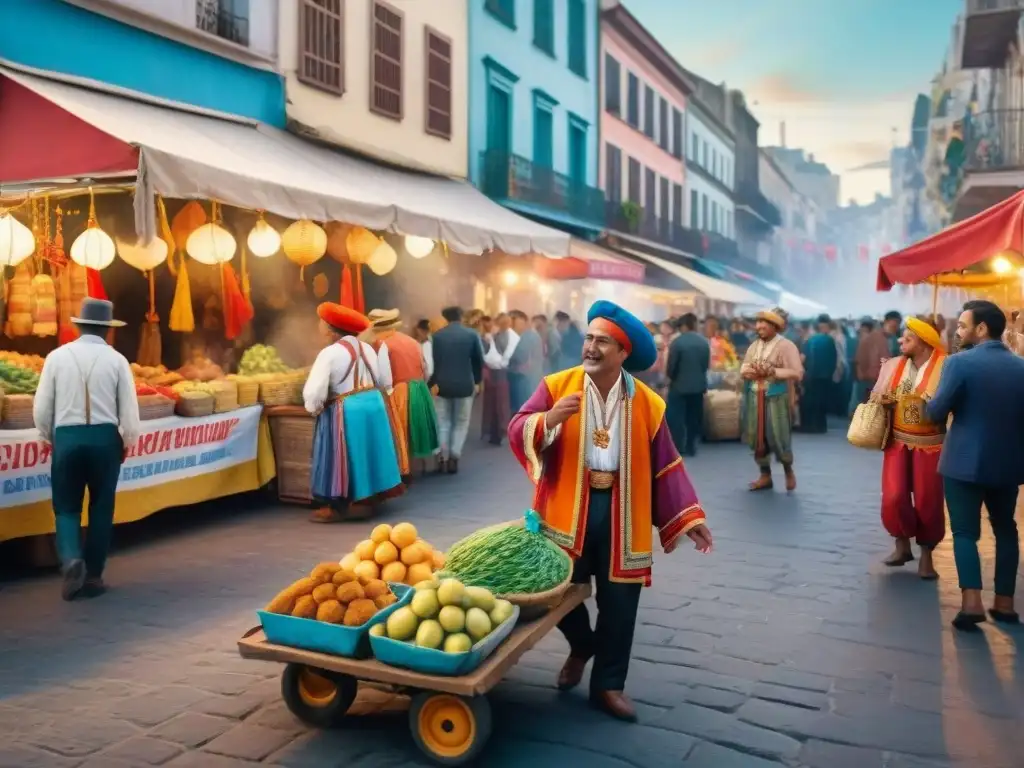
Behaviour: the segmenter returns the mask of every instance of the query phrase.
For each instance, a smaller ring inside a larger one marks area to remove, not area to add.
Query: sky
[[[711,82],[742,90],[760,125],[759,143],[763,146],[780,144],[781,124],[785,123],[786,146],[805,149],[841,176],[841,201],[871,202],[877,193],[889,194],[889,169],[855,170],[887,161],[891,147],[908,143],[914,99],[918,93],[930,94],[932,78],[939,72],[948,49],[953,24],[964,6],[964,0],[624,0],[624,4],[683,66]]]

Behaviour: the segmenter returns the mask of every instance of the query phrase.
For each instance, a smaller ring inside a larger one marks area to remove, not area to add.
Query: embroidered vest
[[[928,420],[926,413],[926,402],[923,396],[926,392],[934,392],[944,360],[944,355],[934,355],[926,364],[926,370],[919,385],[914,386],[914,379],[906,370],[908,359],[904,356],[898,363],[893,376],[892,393],[896,400],[893,413],[892,438],[912,448],[937,450],[942,445],[946,431],[945,424],[937,424]]]

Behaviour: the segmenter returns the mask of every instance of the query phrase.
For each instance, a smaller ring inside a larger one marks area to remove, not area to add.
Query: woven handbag
[[[884,450],[889,440],[891,429],[891,408],[885,404],[873,402],[859,404],[854,412],[847,436],[848,440],[853,446],[870,450]]]

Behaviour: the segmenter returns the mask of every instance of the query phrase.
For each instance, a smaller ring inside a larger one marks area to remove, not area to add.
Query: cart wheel
[[[358,681],[350,676],[290,662],[285,667],[282,677],[282,696],[289,710],[306,724],[321,728],[333,728],[340,724],[356,697],[358,688]]]
[[[419,748],[437,764],[447,766],[462,766],[476,759],[484,749],[491,734],[492,724],[491,708],[485,696],[469,698],[445,694],[422,692],[414,697],[410,711],[410,729],[414,740]]]

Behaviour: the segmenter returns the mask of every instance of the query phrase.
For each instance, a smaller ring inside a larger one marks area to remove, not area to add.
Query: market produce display
[[[137,363],[132,363],[130,367],[137,383],[143,383],[155,387],[169,387],[183,380],[183,378],[178,372],[169,371],[164,365],[152,366],[142,366]]]
[[[490,591],[481,587],[467,586],[455,579],[431,580],[416,585],[414,595],[410,604],[395,611],[385,621],[370,627],[371,636],[379,636],[425,648],[440,650],[446,653],[468,653],[473,646],[491,635],[494,630],[512,617],[515,610],[511,602],[496,599]]]
[[[174,391],[171,387],[152,385],[136,380],[135,387],[137,397],[141,397],[157,395],[176,401],[181,397],[179,393]]]
[[[34,394],[38,388],[39,380],[39,374],[33,367],[29,367],[7,360],[0,358],[0,388],[7,394]],[[14,357],[10,352],[2,354]]]
[[[57,318],[57,303],[56,288],[53,278],[45,274],[38,274],[31,280],[32,309],[33,323],[32,334],[39,337],[56,336],[58,331]]]
[[[269,345],[255,344],[247,349],[243,354],[239,366],[238,373],[243,376],[255,376],[261,374],[287,373],[292,370],[284,363],[275,347]]]
[[[45,361],[42,356],[29,354],[20,354],[12,351],[0,350],[0,361],[16,367],[22,368],[37,373],[41,373],[43,365]]]
[[[536,594],[553,589],[566,581],[571,573],[571,561],[565,552],[540,532],[539,520],[532,510],[527,515],[525,525],[506,525],[489,527],[476,532],[456,543],[448,551],[443,575],[450,575],[468,584],[488,589],[500,595]]]
[[[224,377],[224,371],[210,359],[201,354],[197,354],[187,363],[178,369],[178,373],[182,378],[194,381],[201,381],[205,382]]]
[[[330,624],[357,627],[364,625],[378,612],[396,603],[398,599],[386,582],[375,578],[361,578],[353,572],[334,562],[325,562],[316,566],[307,577],[298,580],[278,594],[265,608],[265,612],[315,620]]]
[[[361,578],[373,579],[378,578],[388,582],[401,583],[413,586],[418,583],[432,578],[434,571],[444,567],[445,556],[419,537],[415,526],[409,523],[399,523],[394,526],[383,524],[376,526],[371,533],[370,538],[357,545],[353,551],[341,559],[340,564],[343,569],[354,573]]]

